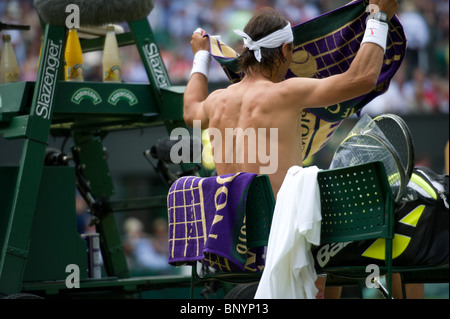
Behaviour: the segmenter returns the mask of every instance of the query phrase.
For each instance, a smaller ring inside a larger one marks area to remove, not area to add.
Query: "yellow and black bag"
[[[449,261],[449,200],[448,175],[439,175],[426,167],[415,168],[408,186],[407,192],[396,206],[395,219],[395,235],[393,243],[393,266],[439,266],[448,265]],[[372,264],[384,265],[385,250],[385,243],[384,239],[322,245],[313,250],[316,269],[328,267],[351,266],[365,266]]]

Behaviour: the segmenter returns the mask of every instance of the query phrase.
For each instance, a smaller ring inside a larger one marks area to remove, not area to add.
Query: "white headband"
[[[260,63],[262,58],[261,52],[261,48],[267,48],[271,49],[273,48],[277,48],[286,43],[292,43],[294,40],[292,29],[289,22],[286,27],[271,34],[263,38],[258,41],[254,41],[244,32],[240,30],[234,30],[234,33],[244,38],[245,47],[254,52],[256,60]]]

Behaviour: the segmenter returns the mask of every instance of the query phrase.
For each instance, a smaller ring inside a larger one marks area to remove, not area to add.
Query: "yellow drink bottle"
[[[118,44],[115,32],[114,26],[108,26],[106,35],[103,55],[102,59],[103,71],[103,82],[121,82],[121,62]]]
[[[4,83],[15,82],[19,81],[19,69],[16,57],[13,48],[11,41],[11,36],[8,34],[2,35],[3,45],[1,53],[0,68],[0,83]]]
[[[78,36],[76,29],[70,29],[68,34],[65,52],[65,81],[84,81],[83,72],[83,56],[80,42]]]

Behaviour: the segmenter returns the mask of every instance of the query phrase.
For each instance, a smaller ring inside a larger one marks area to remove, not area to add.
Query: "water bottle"
[[[108,26],[106,30],[107,32],[105,40],[104,50],[102,59],[103,71],[103,82],[121,82],[121,63],[119,49],[115,32],[114,26]]]
[[[19,69],[16,57],[13,48],[11,41],[11,36],[8,34],[2,35],[3,45],[1,53],[0,68],[0,83],[6,83],[15,82],[19,81]]]

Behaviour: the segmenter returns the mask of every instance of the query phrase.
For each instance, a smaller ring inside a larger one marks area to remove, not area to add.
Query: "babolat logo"
[[[51,111],[51,103],[53,99],[57,80],[60,61],[59,62],[62,46],[62,41],[58,44],[56,44],[51,40],[44,55],[44,63],[42,79],[39,90],[38,97],[37,105],[36,114],[44,119],[50,119]]]
[[[89,100],[95,105],[102,103],[102,99],[98,92],[90,88],[82,88],[77,91],[72,97],[71,101],[76,104],[79,105],[84,99]]]
[[[157,83],[159,88],[169,87],[169,79],[167,74],[164,69],[163,63],[159,54],[157,45],[153,43],[144,46],[144,50],[147,57],[147,61],[151,68],[153,76]]]
[[[320,267],[324,267],[329,263],[331,259],[337,255],[340,251],[350,244],[352,243],[350,242],[346,242],[344,243],[340,243],[328,244],[321,247],[317,254],[316,259]]]

